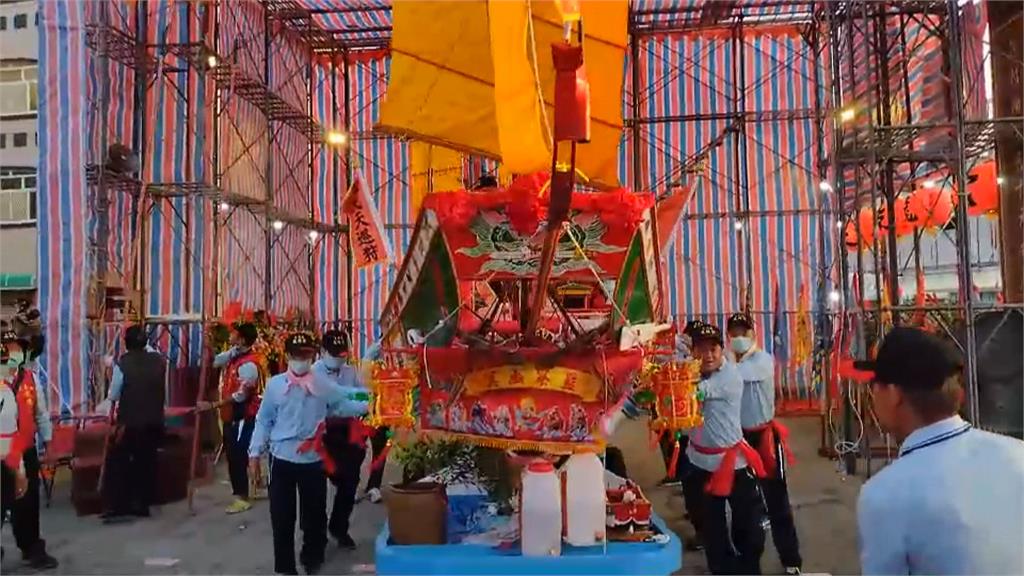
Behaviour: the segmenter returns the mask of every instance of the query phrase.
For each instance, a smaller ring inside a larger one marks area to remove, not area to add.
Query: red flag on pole
[[[342,203],[342,211],[348,218],[350,248],[352,252],[356,269],[379,263],[389,263],[393,261],[393,253],[385,233],[383,224],[360,171],[355,170],[353,183]]]

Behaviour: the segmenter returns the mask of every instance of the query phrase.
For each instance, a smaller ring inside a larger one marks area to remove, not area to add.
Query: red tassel
[[[676,473],[680,452],[680,444],[678,438],[674,442],[673,452],[669,464],[667,472],[667,477],[672,478],[676,478]]]
[[[661,438],[666,430],[661,430],[657,432],[651,430],[649,437],[649,446],[652,451],[660,444]]]
[[[372,461],[371,466],[371,471],[380,469],[386,462],[391,445],[390,439],[379,455]]]

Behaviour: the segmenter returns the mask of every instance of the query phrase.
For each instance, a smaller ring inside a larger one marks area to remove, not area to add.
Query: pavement
[[[247,513],[229,516],[222,511],[230,501],[230,489],[220,478],[198,489],[192,514],[183,502],[154,509],[154,517],[129,524],[106,526],[96,517],[77,517],[71,505],[69,477],[58,477],[52,508],[42,510],[42,530],[50,551],[62,563],[54,574],[272,574],[273,568],[268,502],[259,500]],[[859,574],[855,518],[856,499],[862,479],[840,475],[834,462],[817,456],[820,433],[818,418],[789,419],[792,446],[798,462],[791,470],[790,489],[804,560],[804,573]],[[630,475],[639,482],[671,528],[685,539],[693,530],[683,518],[683,503],[677,489],[654,487],[665,474],[659,453],[649,447],[646,426],[641,422],[624,422],[612,442],[623,450]],[[373,541],[386,517],[384,505],[362,501],[355,507],[351,534],[359,548],[349,552],[329,544],[323,574],[374,574]],[[3,527],[2,540],[7,553],[0,567],[1,574],[33,574],[22,565],[8,526]],[[707,574],[703,553],[686,553],[680,574]],[[765,574],[782,574],[782,569],[769,539],[761,565]],[[390,462],[385,473],[385,482],[398,479],[399,470]],[[223,465],[218,473],[225,476]]]

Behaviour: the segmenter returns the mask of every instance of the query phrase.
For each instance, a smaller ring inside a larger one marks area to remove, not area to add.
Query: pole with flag
[[[386,236],[382,220],[370,194],[361,170],[357,169],[353,171],[353,183],[342,203],[342,212],[348,217],[350,250],[354,258],[354,267],[358,269],[378,263],[391,263],[394,259],[391,246]]]

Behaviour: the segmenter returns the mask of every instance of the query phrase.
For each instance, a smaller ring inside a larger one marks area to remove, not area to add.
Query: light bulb
[[[830,192],[834,189],[833,188],[830,183],[826,181],[823,181],[819,183],[819,189],[823,192]]]
[[[997,184],[1000,185],[1005,184],[1005,178],[1001,176],[998,176],[996,179]]]
[[[208,67],[212,69],[216,67],[218,63],[217,57],[215,55],[212,55],[208,56],[207,61]]]
[[[340,131],[332,130],[327,133],[326,137],[326,141],[329,145],[336,146],[344,146],[348,141],[348,137],[345,133]]]
[[[831,290],[828,296],[829,301],[834,304],[839,302],[841,297],[840,293],[835,290]]]
[[[316,230],[313,230],[309,231],[308,236],[310,241],[315,241],[318,237],[318,233]]]
[[[230,208],[229,204],[225,202],[221,202],[219,205],[219,210],[222,212],[227,212]]]
[[[922,184],[924,188],[936,188],[938,183],[934,180],[932,180],[928,179],[930,180],[925,180]]]
[[[837,230],[838,229],[842,229],[844,226],[844,224],[842,220],[838,220],[836,223]]]
[[[275,220],[272,222],[272,226],[275,231],[280,231],[282,230],[284,226],[284,222],[283,222],[279,220]]]
[[[739,231],[743,229],[743,223],[738,221],[734,223],[734,229],[737,231]]]
[[[856,111],[853,107],[849,107],[840,111],[840,121],[845,123],[853,120],[856,116]]]

